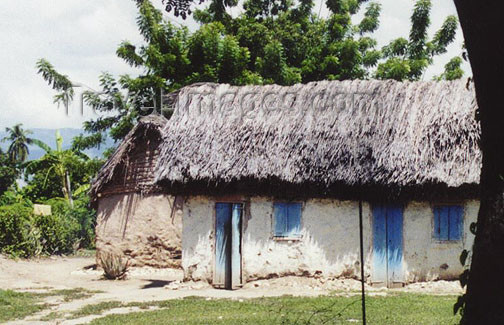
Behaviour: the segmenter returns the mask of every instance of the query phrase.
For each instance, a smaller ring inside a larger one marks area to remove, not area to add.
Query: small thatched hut
[[[334,277],[357,277],[360,272],[358,200],[363,200],[366,277],[370,283],[391,286],[413,281],[456,278],[462,270],[458,258],[463,249],[471,246],[473,238],[469,230],[471,222],[475,221],[479,204],[477,200],[481,155],[478,148],[479,126],[475,119],[476,103],[472,84],[464,82],[323,81],[287,87],[273,85],[236,87],[227,85],[201,84],[185,87],[176,95],[174,115],[160,132],[159,156],[154,167],[152,184],[169,193],[183,197],[182,212],[182,265],[187,279],[205,279],[217,287],[235,288],[249,280],[287,275]]]
[[[96,244],[97,252],[97,262],[101,262],[99,256],[102,252],[111,251],[129,256],[130,264],[135,266],[174,267],[180,266],[181,248],[181,210],[175,197],[167,194],[163,189],[154,183],[154,170],[159,154],[159,149],[162,139],[162,129],[168,121],[161,116],[150,116],[142,118],[139,122],[129,133],[100,171],[91,188],[92,203],[97,209]]]

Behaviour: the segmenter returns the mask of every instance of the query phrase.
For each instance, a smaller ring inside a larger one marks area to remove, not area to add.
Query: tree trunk
[[[462,27],[474,78],[481,125],[481,147],[483,160],[480,183],[481,187],[481,203],[477,223],[477,229],[467,290],[465,311],[462,322],[466,324],[504,324],[504,164],[504,86],[504,44],[502,36],[504,29],[504,21],[502,17],[502,0],[454,0]]]

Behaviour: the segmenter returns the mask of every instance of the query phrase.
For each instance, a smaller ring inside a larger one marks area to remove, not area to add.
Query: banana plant
[[[63,150],[63,139],[58,129],[56,132],[56,149],[54,150],[42,142],[36,144],[45,151],[45,155],[39,159],[28,163],[26,168],[29,172],[37,169],[41,166],[48,166],[44,182],[44,187],[47,183],[48,176],[53,173],[57,176],[61,183],[61,188],[63,196],[68,202],[71,207],[73,207],[72,186],[71,179],[70,166],[81,159],[85,161],[90,160],[88,156],[76,149],[69,149]]]

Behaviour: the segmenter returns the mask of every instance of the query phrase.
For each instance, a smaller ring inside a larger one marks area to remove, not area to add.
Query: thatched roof
[[[163,130],[164,137],[160,155],[155,172],[156,181],[173,191],[205,192],[226,191],[246,191],[260,194],[267,190],[274,194],[289,189],[297,193],[309,191],[306,195],[339,195],[346,190],[365,187],[381,190],[385,187],[415,191],[421,188],[428,191],[433,187],[448,189],[476,186],[479,182],[481,155],[478,146],[480,125],[475,121],[476,101],[472,84],[465,81],[441,82],[404,82],[371,80],[367,81],[323,81],[284,87],[275,85],[238,87],[222,84],[201,84],[183,88],[178,94],[174,114]]]
[[[168,121],[160,115],[151,115],[141,118],[138,122],[126,136],[109,159],[100,170],[98,174],[92,183],[90,191],[91,196],[94,202],[98,196],[123,192],[146,192],[158,190],[157,186],[154,182],[154,170],[159,152],[158,147],[162,140],[162,130]]]

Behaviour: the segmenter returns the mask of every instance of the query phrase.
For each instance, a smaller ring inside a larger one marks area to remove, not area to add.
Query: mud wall
[[[358,202],[353,201],[323,200],[314,199],[303,202],[302,215],[302,237],[298,240],[284,240],[273,237],[273,201],[265,196],[242,199],[245,204],[242,229],[242,271],[243,281],[289,275],[360,278]],[[456,278],[463,269],[458,260],[462,249],[472,247],[473,236],[469,232],[469,224],[476,220],[479,204],[476,200],[465,202],[464,233],[462,241],[445,243],[437,241],[433,238],[433,216],[432,205],[427,202],[410,202],[404,206],[403,241],[403,265],[406,282]],[[218,199],[200,196],[187,198],[185,202],[183,216],[182,265],[187,279],[211,281],[214,263],[214,204]],[[370,203],[363,202],[365,265],[365,276],[369,281],[372,270],[372,216]]]
[[[182,213],[182,202],[172,196],[161,194],[153,194],[143,195],[136,193],[128,193],[124,194],[117,194],[101,198],[98,203],[97,215],[96,236],[97,262],[101,253],[107,251],[119,252],[128,257],[132,266],[175,267],[180,267],[181,257]]]

